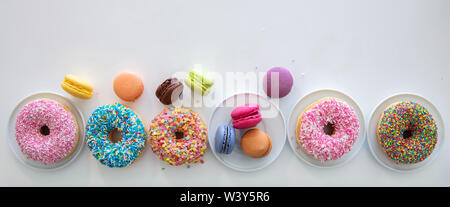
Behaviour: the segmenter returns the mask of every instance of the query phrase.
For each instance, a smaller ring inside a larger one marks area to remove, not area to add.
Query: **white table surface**
[[[350,95],[360,106],[368,121],[372,111],[384,98],[400,92],[411,92],[423,95],[438,108],[449,131],[450,102],[450,0],[393,0],[289,1],[235,0],[221,1],[201,0],[155,1],[133,0],[129,1],[111,0],[0,0],[0,82],[2,98],[0,113],[0,164],[0,186],[450,186],[450,140],[446,140],[437,159],[424,169],[413,173],[398,173],[381,166],[373,157],[366,142],[356,158],[344,166],[333,169],[320,169],[310,166],[297,158],[287,143],[277,160],[265,169],[250,173],[237,172],[221,164],[208,149],[204,158],[205,163],[181,167],[169,167],[158,159],[150,150],[146,150],[142,158],[130,167],[122,169],[110,169],[99,164],[86,147],[71,165],[58,171],[46,172],[30,169],[16,160],[7,143],[7,124],[11,111],[22,98],[39,91],[52,91],[65,95],[74,101],[87,119],[96,107],[119,100],[112,91],[112,80],[119,71],[132,71],[141,75],[145,84],[144,95],[132,106],[147,123],[165,107],[157,101],[154,92],[158,84],[176,72],[185,72],[198,62],[211,71],[224,72],[248,72],[265,71],[274,66],[284,66],[291,70],[295,78],[294,88],[288,96],[280,100],[280,107],[286,118],[299,98],[314,90],[325,88],[337,89]],[[96,93],[92,100],[84,101],[71,97],[60,88],[60,83],[68,72],[89,80],[94,85]],[[207,120],[212,111],[211,107],[195,109]],[[224,90],[224,86],[216,85],[214,90]],[[233,88],[238,92],[245,89]]]

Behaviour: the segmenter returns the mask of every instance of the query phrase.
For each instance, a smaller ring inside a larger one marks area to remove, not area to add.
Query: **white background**
[[[250,173],[237,172],[221,164],[208,149],[204,158],[206,163],[180,167],[168,167],[149,150],[133,166],[122,169],[110,169],[101,165],[85,147],[78,158],[69,167],[53,172],[36,171],[25,166],[16,160],[7,144],[7,124],[11,111],[22,98],[39,91],[53,91],[69,97],[59,86],[67,72],[86,78],[94,85],[96,93],[92,100],[84,101],[71,98],[81,109],[86,119],[97,106],[119,100],[112,91],[112,80],[119,71],[132,71],[141,75],[145,84],[144,95],[131,105],[147,123],[165,107],[154,96],[155,88],[173,73],[186,71],[199,62],[211,71],[225,72],[238,71],[246,72],[265,71],[274,66],[284,66],[291,70],[295,79],[293,91],[280,101],[280,107],[286,118],[299,98],[316,89],[331,88],[345,92],[359,104],[367,120],[378,103],[395,93],[410,92],[420,94],[438,107],[449,131],[450,100],[450,1],[426,0],[339,0],[292,1],[234,0],[221,1],[209,0],[148,1],[140,0],[0,0],[0,84],[2,99],[0,110],[0,186],[450,186],[450,139],[446,141],[437,159],[427,167],[417,172],[404,174],[393,172],[377,163],[371,154],[366,142],[356,158],[344,166],[334,169],[316,169],[297,159],[287,142],[277,161],[261,171]],[[213,108],[197,108],[198,112],[208,121]],[[214,90],[224,90],[224,86],[216,85]]]

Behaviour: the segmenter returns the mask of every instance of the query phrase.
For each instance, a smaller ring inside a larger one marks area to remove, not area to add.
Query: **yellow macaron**
[[[66,75],[64,80],[61,84],[62,88],[68,93],[75,97],[83,99],[90,99],[93,95],[93,88],[91,84],[80,78],[71,74],[67,74],[69,75]]]

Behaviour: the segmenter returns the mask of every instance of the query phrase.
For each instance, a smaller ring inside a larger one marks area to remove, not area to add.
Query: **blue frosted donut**
[[[131,164],[140,154],[144,150],[146,138],[146,132],[143,124],[136,113],[127,107],[119,103],[115,103],[102,106],[96,109],[89,118],[86,128],[86,135],[87,145],[95,158],[108,167],[125,167]],[[121,133],[121,140],[117,142],[110,141],[110,132],[115,129]]]

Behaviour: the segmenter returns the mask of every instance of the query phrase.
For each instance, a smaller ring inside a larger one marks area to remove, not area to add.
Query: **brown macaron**
[[[264,131],[257,129],[250,129],[242,136],[241,141],[241,147],[245,154],[246,154],[251,157],[256,158],[261,158],[267,156],[270,152],[272,147],[272,143],[271,139]]]
[[[173,101],[174,101],[179,98],[183,91],[183,84],[175,78],[170,78],[166,80],[160,85],[159,85],[155,93],[155,94],[160,101],[162,103],[166,105],[171,105]]]

